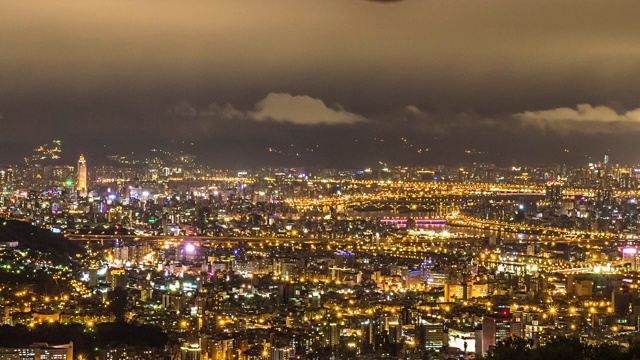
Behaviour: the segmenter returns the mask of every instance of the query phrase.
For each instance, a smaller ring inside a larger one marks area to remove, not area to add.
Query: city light
[[[633,359],[640,346],[640,178],[638,72],[640,2],[498,1],[134,1],[93,0],[52,2],[14,1],[2,6],[0,88],[0,359],[257,359],[268,360],[343,359],[543,359],[550,356]]]

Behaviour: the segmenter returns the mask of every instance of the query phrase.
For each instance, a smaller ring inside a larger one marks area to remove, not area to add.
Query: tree
[[[510,337],[497,343],[497,345],[489,350],[485,360],[500,360],[523,359],[528,359],[531,351],[531,345],[529,341],[518,337]]]
[[[624,350],[622,346],[614,344],[607,343],[603,343],[593,348],[593,359],[598,360],[631,360],[633,355],[629,352]]]
[[[128,294],[127,290],[117,287],[109,293],[109,311],[114,314],[116,321],[120,322],[124,321],[124,316],[126,312],[127,302],[127,298]]]
[[[590,346],[583,343],[576,337],[565,337],[561,336],[551,340],[544,346],[537,349],[533,355],[532,359],[541,360],[560,360],[583,359],[587,359],[590,351]]]

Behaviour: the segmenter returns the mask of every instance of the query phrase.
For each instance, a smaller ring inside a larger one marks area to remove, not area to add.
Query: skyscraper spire
[[[87,172],[86,161],[83,154],[81,154],[78,161],[77,170],[77,185],[78,197],[85,197],[88,195],[87,186]]]

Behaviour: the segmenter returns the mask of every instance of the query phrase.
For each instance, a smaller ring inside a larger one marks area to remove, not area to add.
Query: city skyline
[[[328,1],[318,4],[284,0],[266,3],[254,1],[239,3],[203,2],[62,2],[44,5],[31,0],[8,5],[3,12],[0,30],[12,36],[1,44],[0,127],[1,163],[15,163],[38,144],[58,138],[65,142],[66,153],[103,155],[170,146],[193,154],[212,165],[249,167],[258,165],[359,167],[382,162],[398,165],[426,165],[480,162],[548,164],[555,163],[582,164],[609,154],[620,163],[639,164],[635,137],[640,129],[640,103],[635,97],[640,29],[633,17],[640,5],[628,0],[611,5],[603,1],[526,3],[512,1],[474,2],[396,1]]]
[[[3,3],[0,18],[0,256],[0,360],[414,360],[485,359],[640,360],[640,101],[637,97],[640,74],[640,1],[410,0],[191,0],[23,0]]]
[[[360,159],[360,163],[352,163],[351,166],[339,161],[335,163],[327,161],[312,164],[296,162],[274,164],[269,162],[256,162],[245,167],[246,163],[225,162],[216,157],[213,163],[207,158],[203,158],[183,150],[169,150],[171,146],[163,148],[155,148],[134,152],[90,153],[89,157],[92,167],[108,167],[128,169],[132,171],[161,167],[173,166],[177,169],[188,169],[197,168],[218,171],[245,173],[247,170],[256,171],[267,169],[277,169],[296,172],[334,171],[339,170],[343,173],[350,172],[354,174],[364,171],[386,172],[392,169],[403,171],[410,170],[420,170],[441,171],[445,169],[467,170],[474,169],[498,169],[502,171],[520,171],[551,172],[548,178],[564,179],[572,170],[601,169],[608,171],[636,171],[640,165],[623,163],[618,162],[607,153],[583,159],[577,163],[571,163],[566,156],[548,164],[525,163],[514,160],[510,162],[492,162],[464,160],[456,163],[424,163],[414,164],[405,162],[391,163],[380,161],[368,163]],[[18,171],[29,169],[66,169],[71,168],[80,169],[82,163],[86,169],[85,153],[75,153],[68,151],[61,140],[57,139],[41,145],[24,154],[20,160],[13,164],[1,164],[8,169],[14,167]],[[483,156],[487,154],[473,150],[465,150],[465,154],[471,156]],[[298,150],[293,148],[280,154],[283,159]],[[80,181],[80,172],[75,176],[76,184],[87,183],[87,180]],[[269,152],[279,153],[277,149],[268,148]],[[318,148],[304,149],[310,153]],[[565,156],[570,152],[565,149]]]
[[[22,167],[0,167],[0,272],[5,298],[0,354],[38,358],[37,352],[55,352],[60,359],[129,359],[137,355],[143,358],[278,360],[287,358],[312,359],[437,359],[512,358],[500,355],[520,348],[523,359],[539,359],[541,354],[572,349],[574,355],[565,359],[634,359],[639,350],[640,308],[640,217],[638,213],[640,169],[614,165],[609,157],[587,167],[500,168],[488,163],[465,168],[445,166],[344,171],[333,169],[263,168],[246,171],[218,170],[196,164],[192,155],[155,149],[155,157],[141,160],[128,156],[113,156],[111,165],[99,165],[81,156],[76,166],[46,163],[62,155],[65,143],[56,140],[39,146]],[[124,332],[143,332],[144,336],[118,336]]]

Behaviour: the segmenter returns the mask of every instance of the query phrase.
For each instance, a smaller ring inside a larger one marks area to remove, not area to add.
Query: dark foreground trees
[[[596,346],[585,344],[578,338],[559,337],[540,347],[532,348],[530,342],[520,338],[513,337],[499,343],[493,348],[489,352],[483,359],[488,360],[509,360],[513,359],[536,360],[640,360],[640,340],[633,341],[629,348],[609,343],[604,343]]]
[[[73,324],[65,325],[56,323],[50,324],[44,324],[31,328],[21,325],[12,326],[6,325],[0,327],[0,347],[28,347],[31,343],[42,342],[47,342],[51,344],[63,344],[73,340],[75,351],[93,358],[98,350],[110,346],[119,346],[123,345],[156,348],[163,348],[168,341],[168,337],[159,327],[147,325],[136,325],[120,322],[114,323],[103,323],[90,327],[79,324]]]

